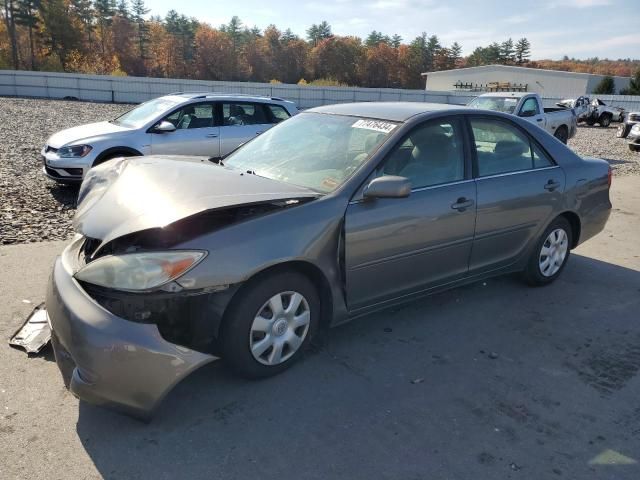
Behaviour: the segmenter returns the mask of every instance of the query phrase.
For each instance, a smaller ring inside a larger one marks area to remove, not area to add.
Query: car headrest
[[[498,155],[505,156],[520,156],[526,152],[527,146],[523,142],[517,141],[506,140],[502,140],[497,142],[494,149],[494,153]]]

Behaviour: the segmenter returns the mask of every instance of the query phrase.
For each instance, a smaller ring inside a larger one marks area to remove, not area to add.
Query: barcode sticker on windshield
[[[352,126],[352,128],[358,128],[372,130],[385,133],[389,133],[398,125],[391,123],[382,121],[374,120],[368,120],[362,119],[355,122]]]

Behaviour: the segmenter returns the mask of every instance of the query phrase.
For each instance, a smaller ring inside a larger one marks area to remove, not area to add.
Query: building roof
[[[403,122],[416,115],[427,112],[460,109],[465,107],[460,106],[445,104],[414,102],[361,102],[359,103],[346,103],[315,107],[306,111],[312,112],[363,117],[401,122]]]
[[[545,69],[508,65],[492,64],[490,65],[485,65],[455,69],[427,72],[420,74],[423,76],[430,76],[434,75],[449,74],[453,72],[457,72],[474,70],[478,71],[485,70],[496,70],[496,69],[514,72],[525,73],[542,73],[553,74],[561,76],[574,76],[578,77],[589,76],[602,76],[604,75],[578,72],[573,72],[558,70]],[[616,78],[630,78],[628,77],[613,77]]]

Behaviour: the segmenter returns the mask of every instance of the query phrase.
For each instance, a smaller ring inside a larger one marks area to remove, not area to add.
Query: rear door
[[[375,176],[396,175],[408,177],[412,183],[412,193],[406,198],[365,200],[361,199],[352,201],[347,208],[345,219],[345,255],[347,298],[351,310],[418,291],[462,277],[467,273],[468,263],[474,233],[476,186],[470,175],[470,163],[464,133],[464,122],[460,116],[430,121],[416,127],[400,142],[378,169]]]
[[[471,116],[470,122],[475,150],[474,170],[477,188],[477,212],[475,236],[470,264],[470,274],[488,271],[512,264],[524,253],[543,225],[549,222],[561,208],[565,179],[564,173],[526,132],[509,120],[477,116]]]
[[[221,123],[220,124],[220,155],[223,157],[227,155],[240,145],[254,138],[273,126],[276,122],[273,120],[273,116],[264,104],[256,102],[230,102],[219,102]]]
[[[169,155],[191,155],[212,157],[216,158],[220,156],[220,128],[216,126],[214,122],[215,106],[211,101],[194,104],[189,104],[174,111],[162,120],[172,123],[176,128],[174,132],[152,133],[151,140],[151,148],[152,154]]]

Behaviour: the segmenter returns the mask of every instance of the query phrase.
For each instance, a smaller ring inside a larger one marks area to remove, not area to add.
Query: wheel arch
[[[133,148],[124,146],[117,146],[106,149],[102,152],[98,156],[94,161],[92,166],[96,166],[105,161],[121,154],[128,156],[142,156],[143,154],[139,151]]]
[[[334,307],[331,287],[328,279],[324,272],[316,265],[308,261],[302,260],[289,260],[284,262],[271,265],[254,273],[250,278],[246,280],[238,290],[234,294],[226,308],[237,300],[246,286],[261,279],[280,272],[296,272],[305,276],[313,283],[317,290],[320,299],[321,307],[320,327],[324,329],[328,328],[331,323],[333,316]],[[224,323],[224,316],[221,323]]]
[[[553,221],[558,218],[562,217],[566,219],[569,223],[571,227],[572,231],[572,242],[571,249],[575,248],[579,244],[579,240],[581,232],[581,221],[579,216],[575,212],[571,211],[566,211],[555,217]]]

